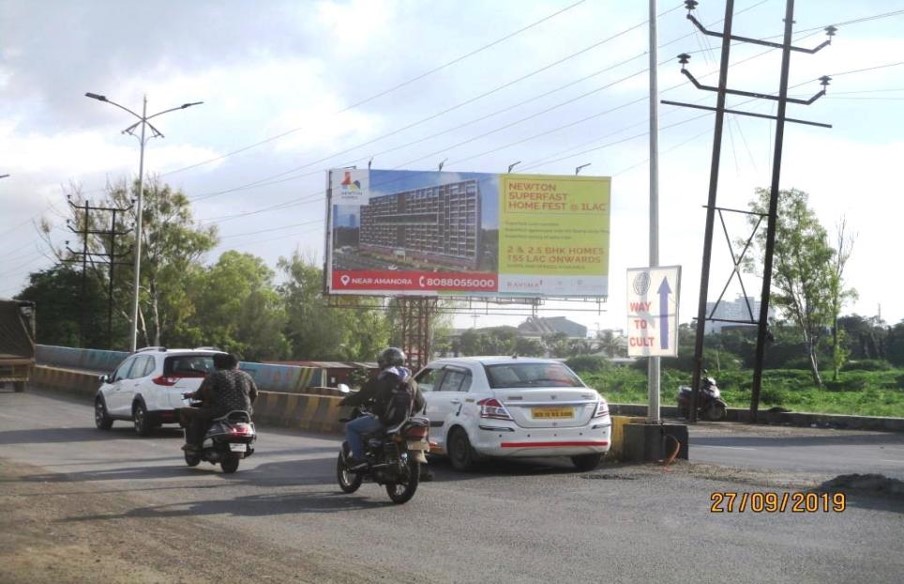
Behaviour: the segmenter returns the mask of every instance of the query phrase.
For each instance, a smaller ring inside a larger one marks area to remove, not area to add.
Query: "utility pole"
[[[116,237],[130,233],[116,230],[117,213],[128,211],[132,207],[124,208],[92,207],[87,199],[82,207],[75,205],[69,197],[68,201],[71,207],[82,210],[83,227],[79,230],[69,225],[69,230],[79,235],[82,241],[82,252],[77,252],[67,247],[73,259],[67,261],[81,261],[82,267],[81,311],[80,328],[80,345],[84,346],[86,323],[88,311],[86,301],[87,296],[86,285],[87,266],[89,259],[93,267],[96,256],[100,262],[105,263],[109,266],[108,285],[107,338],[108,348],[113,349],[112,317],[113,303],[114,269],[116,265],[128,265],[129,262],[116,261],[119,257],[123,257],[128,254],[116,254]],[[112,212],[111,226],[109,230],[90,230],[90,211]],[[109,245],[102,246],[108,251],[102,253],[89,251],[89,239],[92,235],[104,238],[109,237]]]
[[[762,368],[767,330],[772,267],[784,128],[785,121],[825,127],[831,125],[786,118],[787,103],[809,105],[825,94],[830,78],[825,76],[820,79],[823,89],[808,100],[792,99],[787,97],[791,50],[813,54],[829,45],[836,29],[830,26],[825,29],[828,39],[813,49],[807,49],[791,46],[794,0],[786,0],[784,42],[776,43],[731,34],[734,6],[734,0],[727,0],[723,32],[708,31],[692,14],[698,2],[694,0],[686,0],[687,17],[704,34],[723,38],[718,87],[703,86],[685,67],[691,58],[688,54],[678,55],[682,73],[699,89],[718,92],[716,108],[663,100],[661,103],[707,110],[716,112],[703,258],[696,330],[690,421],[696,422],[696,405],[698,401],[703,358],[703,341],[705,329],[707,297],[712,246],[713,227],[715,217],[720,155],[724,114],[728,113],[776,120],[776,130],[768,221],[763,284],[759,320],[750,324],[758,324],[756,357],[750,413],[751,421],[756,421],[762,378]],[[782,55],[779,95],[727,89],[730,44],[733,40],[781,49]],[[727,94],[778,101],[776,117],[724,108]]]

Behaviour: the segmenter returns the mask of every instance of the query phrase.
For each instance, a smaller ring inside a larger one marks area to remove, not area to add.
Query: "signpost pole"
[[[649,76],[650,140],[650,203],[649,264],[652,269],[659,266],[658,218],[658,79],[658,60],[657,45],[658,41],[657,24],[657,0],[649,0]],[[655,424],[660,423],[660,356],[650,356],[648,367],[648,379],[649,395],[648,422]]]

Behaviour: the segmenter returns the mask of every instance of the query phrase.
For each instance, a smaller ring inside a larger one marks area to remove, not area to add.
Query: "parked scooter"
[[[340,489],[346,493],[352,493],[358,490],[365,480],[373,481],[380,485],[385,486],[387,494],[394,503],[401,504],[410,500],[417,490],[421,476],[421,464],[426,464],[426,453],[429,448],[429,419],[413,415],[395,426],[364,436],[366,468],[354,471],[349,470],[348,464],[351,454],[347,441],[343,441],[337,462],[337,478]],[[340,419],[343,423],[369,413],[365,406],[360,406],[355,409],[350,417]],[[340,383],[340,389],[347,392],[347,387]]]
[[[233,473],[237,470],[240,460],[251,456],[254,452],[254,445],[256,441],[256,431],[249,412],[242,410],[234,410],[223,416],[213,419],[211,425],[203,439],[200,451],[185,451],[185,461],[188,466],[193,467],[204,461],[220,465],[224,473]],[[197,405],[196,401],[191,405]]]
[[[703,368],[697,402],[697,418],[712,421],[719,421],[725,419],[727,415],[727,405],[721,397],[721,393],[714,378],[710,376],[707,370]],[[680,415],[686,419],[690,419],[690,413],[692,388],[688,386],[680,386],[677,398],[677,404]]]

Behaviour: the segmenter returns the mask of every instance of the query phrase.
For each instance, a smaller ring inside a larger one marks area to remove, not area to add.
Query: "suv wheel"
[[[133,408],[133,421],[135,432],[140,436],[145,436],[149,435],[153,426],[149,418],[149,415],[143,402],[136,402]]]
[[[101,430],[109,430],[112,426],[113,420],[108,414],[103,397],[98,396],[95,401],[95,423],[97,428]]]

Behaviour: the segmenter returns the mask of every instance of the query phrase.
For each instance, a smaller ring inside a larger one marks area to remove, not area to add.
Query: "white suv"
[[[578,470],[586,471],[595,468],[610,447],[611,421],[607,403],[596,390],[590,388],[568,367],[558,360],[520,357],[465,357],[441,359],[429,363],[414,377],[427,402],[426,416],[430,419],[430,438],[437,443],[437,454],[447,454],[453,467],[464,471],[482,457],[532,457],[567,456]]]
[[[101,385],[97,392],[95,400],[95,422],[98,429],[109,430],[115,420],[132,420],[137,435],[146,436],[154,428],[166,423],[179,423],[178,411],[183,405],[182,393],[196,391],[206,375],[214,370],[213,356],[221,351],[208,347],[192,349],[168,349],[164,347],[146,347],[135,352],[125,359],[112,374],[100,376]]]

